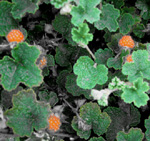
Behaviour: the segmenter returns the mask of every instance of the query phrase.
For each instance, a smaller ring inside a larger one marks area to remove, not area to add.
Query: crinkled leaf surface
[[[71,22],[76,26],[77,26],[82,23],[83,23],[84,20],[86,20],[90,23],[92,24],[94,22],[99,20],[99,17],[101,12],[98,8],[94,8],[99,4],[100,4],[101,0],[80,0],[80,2],[78,6],[76,8],[75,5],[72,9],[71,13],[72,17]]]
[[[88,23],[83,23],[79,25],[78,29],[74,28],[73,27],[71,32],[72,34],[72,39],[77,43],[82,43],[86,45],[87,45],[89,41],[92,41],[93,37],[94,36],[90,33],[87,32],[89,32],[89,28],[87,24]]]
[[[138,78],[137,80],[133,82],[133,86],[129,87],[131,86],[126,86],[125,89],[124,89],[122,94],[121,97],[126,103],[130,103],[134,102],[135,106],[139,107],[138,108],[147,104],[147,102],[149,99],[148,95],[144,92],[147,92],[149,90],[149,86],[147,82],[143,82],[143,79],[142,78]]]
[[[114,140],[116,137],[117,133],[123,129],[125,126],[126,128],[127,122],[126,123],[127,119],[125,112],[124,113],[121,109],[114,107],[109,107],[105,109],[104,108],[104,112],[106,112],[110,117],[112,121],[109,127],[108,128],[107,132],[106,133],[106,139],[109,141],[114,141]]]
[[[128,79],[131,83],[132,82],[138,78],[138,77],[142,77],[147,79],[150,80],[150,61],[148,61],[148,52],[145,50],[140,50],[133,52],[132,55],[133,62],[129,62],[131,63],[127,62],[125,63],[122,68],[122,72],[124,75],[128,75]]]
[[[145,29],[145,26],[142,24],[137,24],[133,30],[133,32],[137,37],[142,38],[145,34],[145,33],[141,31]]]
[[[134,19],[131,14],[127,13],[124,14],[120,17],[119,22],[120,33],[122,33],[124,35],[130,32],[131,28],[134,24]]]
[[[82,106],[81,105],[80,112],[80,117],[84,120],[87,125],[92,125],[92,128],[95,134],[97,134],[99,136],[103,134],[107,131],[107,129],[111,122],[111,120],[107,113],[103,112],[102,114],[100,108],[98,105],[98,104],[90,102],[88,103],[87,103]],[[78,135],[81,134],[82,130],[80,129],[79,131],[77,127],[76,129],[74,127],[74,130],[76,130],[78,134]],[[88,132],[89,136],[85,139],[89,138],[90,134],[89,130],[90,131],[89,129]]]
[[[113,54],[111,50],[107,48],[106,47],[103,51],[103,49],[99,49],[95,52],[96,62],[96,63],[101,64],[107,65],[106,64],[108,59],[113,56]]]
[[[72,36],[71,31],[74,26],[73,26],[69,17],[62,15],[58,14],[53,21],[52,24],[55,30],[63,35],[64,38],[66,38],[66,40],[70,43],[68,44],[75,45],[77,44],[72,40]]]
[[[100,20],[96,22],[94,23],[96,24],[94,24],[97,29],[99,30],[103,30],[105,28],[109,28],[107,29],[111,32],[115,32],[118,28],[119,26],[117,20],[118,19],[120,15],[120,11],[119,10],[114,8],[114,6],[110,4],[105,4],[107,5],[103,5],[102,10],[102,15],[100,16]]]
[[[150,19],[150,7],[149,0],[137,0],[135,4],[136,7],[141,10],[140,16],[141,15],[143,19],[147,20]]]
[[[8,118],[7,125],[13,129],[14,133],[15,133],[21,136],[30,136],[33,131],[33,129],[37,130],[37,131],[48,126],[48,117],[50,114],[50,109],[49,105],[45,104],[46,103],[38,102],[36,99],[36,95],[32,89],[27,89],[29,90],[23,90],[19,92],[15,95],[13,97],[13,107],[5,112],[5,116]]]
[[[111,58],[110,57],[107,61],[107,65],[110,69],[112,67],[116,70],[121,69],[122,68],[123,58],[130,53],[128,52],[130,51],[126,50],[128,51],[122,50],[121,55],[116,58],[117,57]]]
[[[14,18],[16,19],[20,19],[28,12],[29,13],[33,13],[34,14],[39,7],[38,6],[38,2],[39,4],[40,0],[12,0],[12,1],[14,4],[11,12]]]
[[[98,65],[95,67],[94,68],[94,63],[92,59],[87,56],[81,56],[77,61],[74,66],[73,69],[74,72],[77,76],[78,74],[77,81],[77,85],[82,88],[85,89],[92,89],[96,84],[100,84],[101,85],[105,83],[106,83],[107,79],[108,79],[107,75],[108,73],[108,69],[104,66],[106,65]]]
[[[140,128],[132,128],[127,132],[129,133],[126,133],[122,131],[118,132],[117,135],[117,141],[134,141],[134,140],[138,141],[142,141],[144,137],[144,135],[141,130]]]
[[[1,60],[0,61],[0,65],[1,83],[4,88],[5,89],[10,91],[11,90],[16,88],[19,83],[23,83],[28,86],[30,87],[34,86],[38,86],[42,83],[43,79],[42,74],[41,76],[41,71],[35,63],[37,58],[39,57],[40,51],[35,47],[37,46],[30,46],[26,43],[25,42],[17,44],[17,47],[13,48],[11,52],[13,58],[11,58],[8,56],[3,56],[5,57]]]
[[[121,33],[117,33],[111,36],[111,42],[107,43],[107,45],[113,52],[118,53],[120,52],[120,49],[118,45],[118,41],[121,39],[122,35]]]
[[[0,4],[0,36],[6,36],[8,32],[12,29],[14,29],[18,27],[18,25],[17,21],[13,18],[11,13],[10,12],[12,8],[13,4],[9,2],[5,1],[1,1]]]
[[[59,8],[63,7],[64,4],[72,0],[52,0],[49,2],[55,6],[55,8]]]
[[[71,74],[67,76],[67,80],[65,86],[68,92],[72,94],[74,96],[80,96],[82,94],[88,99],[90,99],[90,96],[91,90],[87,90],[83,89],[78,86],[77,86],[76,82],[77,76],[73,75],[75,74]]]
[[[146,130],[145,135],[147,140],[150,141],[150,115],[149,118],[145,120],[145,126]]]
[[[102,137],[100,137],[96,138],[98,137],[94,137],[89,140],[90,141],[104,141],[106,140]]]

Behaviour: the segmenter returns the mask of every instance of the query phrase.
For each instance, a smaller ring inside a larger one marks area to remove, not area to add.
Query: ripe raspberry
[[[123,36],[119,41],[119,46],[133,48],[135,45],[134,40],[130,37],[132,36],[127,35],[125,36]]]
[[[40,66],[39,64],[40,68],[44,68],[45,65],[46,67],[47,61],[46,57],[43,56],[41,60],[40,61]]]
[[[127,63],[128,62],[132,62],[133,60],[132,59],[132,55],[128,55],[126,58]]]
[[[53,114],[51,114],[48,120],[49,122],[49,130],[54,130],[55,132],[59,130],[61,124],[60,120],[61,119]]]
[[[6,37],[9,43],[10,42],[17,42],[18,43],[23,41],[24,40],[24,36],[22,32],[20,30],[14,29],[12,30],[8,33]]]

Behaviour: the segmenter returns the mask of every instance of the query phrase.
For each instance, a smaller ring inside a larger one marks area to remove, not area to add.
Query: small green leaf
[[[107,5],[103,5],[102,10],[102,15],[100,16],[100,20],[95,22],[95,24],[94,24],[97,29],[99,30],[103,30],[105,28],[109,28],[107,29],[111,32],[115,32],[118,28],[119,26],[117,20],[118,19],[120,15],[120,11],[119,10],[114,8],[114,6],[110,4],[105,4]]]
[[[138,78],[137,80],[133,82],[133,86],[130,87],[126,85],[125,89],[123,89],[123,93],[122,93],[121,97],[126,103],[130,103],[134,102],[135,106],[139,107],[138,108],[147,104],[147,102],[149,99],[148,95],[145,92],[149,90],[149,86],[147,82],[143,82],[143,79],[142,78]]]
[[[72,28],[72,33],[71,31],[72,35],[72,39],[77,43],[81,43],[87,45],[89,42],[90,41],[94,40],[93,39],[93,35],[91,33],[87,33],[89,32],[89,28],[87,24],[85,23],[83,23],[79,25],[78,29],[74,28]]]
[[[55,6],[55,8],[59,8],[58,9],[62,7],[63,7],[64,4],[70,1],[71,0],[52,0],[49,2]]]
[[[124,57],[128,55],[129,53],[128,49],[127,51],[123,50],[122,49],[121,55],[116,58],[117,57],[111,58],[110,57],[107,61],[107,65],[109,68],[113,68],[112,67],[116,70],[123,68],[122,67]]]
[[[84,20],[85,20],[92,24],[94,22],[99,20],[99,17],[101,12],[98,8],[94,8],[99,4],[100,4],[101,0],[80,0],[80,2],[78,6],[76,7],[75,5],[72,9],[71,13],[72,17],[71,22],[76,26],[78,26],[84,22]]]
[[[133,141],[134,140],[138,141],[142,141],[144,137],[144,135],[141,130],[142,129],[136,128],[132,128],[127,132],[129,133],[126,133],[122,131],[118,132],[117,135],[117,141]]]
[[[101,85],[105,83],[106,83],[107,79],[108,79],[107,75],[108,73],[108,69],[104,66],[106,65],[98,65],[95,67],[94,68],[94,63],[92,59],[91,59],[87,56],[83,56],[79,58],[75,64],[73,68],[74,73],[77,75],[78,75],[77,80],[77,85],[82,88],[85,89],[90,89],[94,88],[96,84],[100,84]]]
[[[12,29],[18,28],[18,22],[13,18],[11,13],[10,12],[12,8],[13,4],[9,2],[5,1],[1,1],[0,4],[0,36],[6,36],[11,30]]]
[[[63,35],[64,38],[66,38],[66,40],[70,43],[68,44],[75,45],[77,44],[72,40],[72,36],[71,31],[74,26],[72,25],[69,17],[67,16],[62,15],[58,14],[53,21],[52,24],[55,30]]]
[[[149,1],[147,0],[137,0],[135,4],[136,7],[141,10],[141,13],[140,14],[144,20],[146,20],[150,19],[150,8]]]
[[[45,101],[46,103],[50,103],[51,108],[52,107],[58,102],[58,98],[56,93],[54,92],[43,91],[39,91],[38,95],[41,101]]]
[[[104,141],[106,140],[102,137],[100,137],[96,138],[98,137],[93,137],[92,139],[91,137],[89,141]]]
[[[146,139],[149,141],[150,141],[150,115],[149,118],[145,120],[145,124],[146,132],[145,131]]]
[[[133,30],[133,32],[137,37],[142,38],[145,34],[145,33],[141,31],[145,29],[145,28],[143,24],[137,24]]]
[[[53,55],[47,54],[49,55],[46,55],[47,62],[47,66],[50,67],[55,66],[55,61]]]
[[[43,103],[36,100],[36,95],[32,89],[28,89],[30,90],[23,90],[19,92],[15,95],[13,97],[13,107],[5,112],[5,116],[8,118],[7,125],[13,129],[14,133],[15,133],[21,136],[31,136],[33,129],[37,130],[37,131],[48,126],[48,117],[50,114],[50,109],[49,105]]]
[[[131,29],[134,24],[134,19],[131,14],[127,13],[124,14],[120,17],[119,22],[120,33],[122,33],[124,35],[129,33]]]
[[[105,133],[111,122],[111,120],[107,113],[103,112],[102,114],[100,108],[96,103],[88,102],[90,103],[87,103],[82,106],[81,105],[80,112],[80,117],[81,117],[83,121],[82,121],[85,125],[86,126],[88,127],[88,125],[93,129],[94,133],[98,135],[99,136]],[[74,126],[75,121],[72,122],[72,128],[73,126],[74,130],[76,130],[78,135],[82,138],[88,139],[91,133],[91,129],[90,128],[88,129],[83,130],[83,125],[81,128],[77,122],[79,121],[76,121],[76,127]],[[75,119],[77,120],[76,116]],[[85,135],[86,132],[86,137]]]
[[[86,90],[81,88],[78,86],[77,86],[76,82],[77,76],[73,75],[75,74],[71,74],[67,76],[67,79],[65,87],[66,87],[67,91],[73,95],[74,96],[80,96],[82,94],[88,99],[90,99],[90,95],[91,91],[90,90]]]
[[[132,82],[138,78],[138,77],[142,77],[148,79],[146,80],[150,80],[150,61],[148,59],[148,52],[145,50],[137,50],[139,51],[134,51],[132,54],[133,63],[132,61],[131,63],[127,62],[125,63],[122,68],[122,72],[124,75],[128,75],[128,79],[131,83]]]
[[[14,18],[16,19],[20,19],[28,12],[29,13],[33,13],[34,14],[39,7],[38,4],[40,1],[41,0],[12,0],[12,1],[14,4],[11,12]]]
[[[111,50],[107,48],[106,47],[103,51],[103,49],[99,49],[95,52],[96,62],[96,63],[101,64],[107,65],[106,64],[108,59],[113,56],[113,54]]]
[[[43,79],[41,73],[41,71],[35,63],[40,54],[40,51],[35,47],[37,46],[29,46],[27,43],[23,42],[17,44],[17,47],[13,48],[11,52],[13,58],[11,58],[8,56],[3,56],[5,57],[1,60],[0,61],[0,65],[1,83],[4,88],[5,89],[10,91],[11,90],[16,88],[19,83],[23,83],[29,87],[38,86],[42,83]]]

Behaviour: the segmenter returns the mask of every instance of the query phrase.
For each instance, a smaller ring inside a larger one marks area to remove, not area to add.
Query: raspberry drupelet
[[[49,130],[51,130],[55,132],[59,130],[61,123],[60,118],[56,116],[53,114],[51,114],[48,120],[49,122]]]
[[[119,46],[124,47],[133,48],[135,45],[134,41],[131,36],[127,35],[123,36],[119,41]]]
[[[133,62],[132,55],[128,55],[126,58],[126,61],[129,62]]]
[[[9,43],[10,42],[17,42],[18,43],[24,41],[24,37],[23,33],[19,30],[18,29],[14,29],[12,30],[8,33],[6,37]]]

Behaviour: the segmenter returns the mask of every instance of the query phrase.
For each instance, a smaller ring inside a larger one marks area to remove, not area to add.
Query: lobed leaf
[[[89,28],[87,24],[85,23],[83,23],[79,25],[78,29],[74,28],[73,27],[71,32],[72,34],[72,39],[77,43],[81,43],[86,45],[90,42],[88,41],[92,41],[93,37],[94,36],[90,33],[87,32],[89,32]]]
[[[31,136],[33,129],[37,130],[37,131],[48,126],[48,117],[50,114],[50,109],[49,105],[45,104],[46,103],[38,102],[36,99],[36,95],[32,89],[27,89],[29,90],[23,90],[19,92],[15,95],[13,97],[13,107],[5,112],[5,116],[8,118],[7,125],[13,129],[14,133],[15,133],[21,136]]]
[[[82,88],[85,89],[90,89],[94,88],[96,84],[100,84],[101,85],[105,83],[106,83],[107,79],[108,79],[107,75],[108,73],[108,69],[104,66],[106,65],[96,65],[98,66],[94,67],[94,62],[87,56],[83,56],[79,58],[75,64],[73,68],[74,73],[77,75],[78,75],[77,80],[77,85]]]
[[[26,1],[22,0],[12,0],[12,1],[14,4],[12,8],[12,11],[11,12],[14,18],[16,19],[20,19],[28,12],[29,13],[33,13],[33,15],[36,11],[37,9],[38,11],[39,6],[38,5],[40,1],[41,0],[24,0]]]
[[[41,71],[35,63],[40,54],[40,51],[35,47],[37,46],[29,46],[27,43],[23,42],[17,44],[17,47],[13,48],[11,52],[13,58],[11,58],[8,56],[3,56],[5,57],[1,60],[0,61],[0,65],[1,83],[4,88],[5,89],[10,91],[11,90],[16,88],[19,84],[19,83],[23,83],[29,87],[38,86],[42,83],[43,79],[41,73]]]
[[[99,20],[94,23],[94,26],[99,30],[103,30],[105,28],[109,28],[107,29],[111,32],[115,32],[118,28],[119,26],[117,20],[118,19],[120,15],[120,11],[117,9],[115,9],[113,5],[109,4],[105,4],[105,6],[104,4],[102,8],[102,12],[101,14],[103,15],[101,15]]]
[[[99,20],[99,17],[101,12],[98,8],[94,8],[102,1],[100,0],[80,0],[80,2],[78,6],[74,6],[72,9],[71,13],[72,17],[71,22],[76,26],[78,26],[84,22],[84,20],[85,20],[92,24],[93,22],[94,24],[94,22]]]
[[[145,135],[147,140],[150,141],[150,115],[149,118],[145,120],[144,124],[145,122],[145,125],[146,130]]]
[[[121,96],[122,99],[127,103],[129,103],[134,102],[135,106],[139,107],[138,108],[147,104],[147,102],[149,99],[148,95],[145,92],[149,90],[149,86],[147,82],[143,82],[143,79],[142,78],[138,78],[137,80],[133,82],[133,86],[130,86],[132,87],[126,85],[126,86],[123,90],[123,92]]]
[[[144,137],[144,135],[141,130],[140,128],[132,128],[127,132],[129,133],[126,133],[122,131],[118,132],[117,135],[117,141],[130,141],[134,140],[138,141],[142,141]]]
[[[6,36],[11,30],[12,29],[18,28],[18,22],[15,20],[10,12],[12,8],[13,4],[7,1],[1,1],[0,4],[0,36]]]

